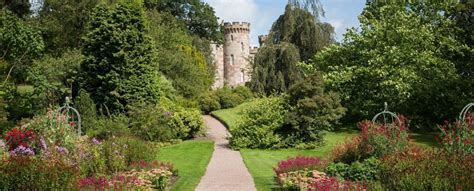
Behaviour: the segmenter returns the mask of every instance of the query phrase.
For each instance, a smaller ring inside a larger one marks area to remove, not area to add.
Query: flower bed
[[[74,129],[75,124],[68,121],[67,117],[51,112],[44,116],[34,118],[30,124],[21,127],[17,127],[7,132],[4,141],[0,139],[0,190],[113,190],[166,190],[169,186],[171,178],[177,175],[171,164],[156,161],[148,162],[154,156],[153,144],[138,139],[125,137],[112,137],[107,140],[99,140],[85,136],[78,137]]]

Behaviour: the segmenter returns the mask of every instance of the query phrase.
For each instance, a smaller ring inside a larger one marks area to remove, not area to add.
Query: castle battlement
[[[250,54],[256,54],[257,53],[259,48],[255,46],[254,47],[250,47]]]
[[[250,31],[250,23],[246,22],[235,22],[229,23],[231,22],[226,22],[225,21],[224,26],[225,33],[249,33]]]

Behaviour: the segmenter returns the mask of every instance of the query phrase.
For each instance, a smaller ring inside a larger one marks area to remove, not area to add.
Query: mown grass
[[[179,177],[176,183],[173,185],[171,190],[182,191],[193,191],[197,186],[201,178],[205,173],[208,164],[211,158],[214,149],[214,145],[212,141],[202,140],[192,140],[190,141],[186,141],[179,144],[169,146],[161,148],[157,156],[157,160],[162,161],[170,162],[173,164],[174,168],[178,170]]]

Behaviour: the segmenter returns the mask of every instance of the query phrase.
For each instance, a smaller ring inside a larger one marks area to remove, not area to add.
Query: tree
[[[40,55],[44,48],[43,40],[39,32],[33,28],[29,26],[23,21],[17,17],[11,12],[7,10],[0,10],[0,64],[5,65],[6,70],[5,72],[6,76],[4,80],[3,85],[7,82],[10,76],[15,69],[20,69],[17,71],[24,71],[18,67],[28,63],[32,59]]]
[[[317,146],[324,141],[323,137],[323,130],[331,130],[338,120],[344,116],[346,109],[341,106],[339,95],[333,92],[325,92],[325,86],[322,75],[318,72],[316,72],[303,80],[298,82],[290,87],[286,99],[286,103],[289,107],[287,115],[285,117],[285,124],[278,130],[282,134],[286,136],[286,142],[289,146],[304,147],[309,148]]]
[[[141,5],[129,4],[120,4],[111,9],[101,6],[94,9],[89,26],[90,30],[86,36],[83,51],[85,58],[81,66],[83,73],[83,78],[82,85],[91,95],[96,104],[107,106],[112,111],[125,111],[127,105],[133,102],[156,103],[159,97],[164,94],[160,85],[164,84],[158,72],[158,68],[153,41],[147,34],[147,30],[143,11]]]
[[[265,95],[278,94],[286,91],[289,86],[290,86],[302,78],[301,72],[297,65],[299,61],[299,56],[298,49],[294,45],[286,43],[282,43],[277,45],[269,45],[261,48],[256,56],[252,71],[252,79],[250,83],[250,86],[253,91]]]
[[[269,44],[277,44],[284,42],[294,44],[298,49],[301,57],[301,61],[306,61],[314,56],[315,54],[334,42],[333,33],[334,35],[334,29],[329,23],[323,23],[318,20],[309,12],[289,4],[286,6],[285,13],[278,18],[273,25],[269,34]]]
[[[349,109],[350,116],[356,120],[369,117],[380,111],[384,102],[389,102],[391,110],[403,113],[419,122],[437,122],[453,115],[459,108],[456,99],[459,90],[456,84],[459,77],[452,61],[442,53],[446,50],[459,51],[464,45],[456,40],[454,23],[448,19],[431,4],[407,3],[406,4],[392,3],[385,3],[369,4],[359,18],[361,25],[361,30],[352,29],[347,32],[341,45],[334,45],[317,55],[313,64],[321,71],[325,72],[325,79],[331,90],[339,91],[342,95],[344,106]]]
[[[23,18],[27,16],[31,13],[30,9],[31,5],[29,0],[5,0],[2,2],[0,2],[0,8],[5,7],[12,12],[17,16],[21,18]]]
[[[288,4],[303,10],[305,10],[311,13],[317,20],[319,17],[320,16],[324,16],[324,10],[322,5],[320,1],[318,0],[288,0]]]
[[[34,22],[42,32],[46,47],[46,52],[58,56],[66,50],[69,49],[77,49],[82,47],[82,38],[86,32],[87,23],[90,19],[90,11],[98,4],[99,0],[83,0],[79,1],[75,0],[44,0],[38,17],[33,18]]]
[[[212,7],[206,3],[199,0],[144,0],[144,6],[148,9],[155,9],[161,12],[169,13],[185,24],[190,33],[206,39],[214,41],[219,42],[223,40],[223,34],[220,26],[218,22],[218,18],[215,13]]]
[[[193,45],[195,40],[181,25],[173,16],[167,13],[161,14],[154,10],[147,12],[150,23],[150,29],[149,34],[155,39],[158,58],[158,62],[160,65],[160,71],[172,81],[177,93],[187,98],[196,98],[201,94],[208,90],[212,84],[214,79],[213,72],[209,70],[214,68],[210,67],[205,57],[200,50]]]

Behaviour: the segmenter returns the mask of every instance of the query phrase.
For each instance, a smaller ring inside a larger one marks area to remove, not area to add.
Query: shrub
[[[446,122],[445,125],[439,126],[440,131],[440,135],[436,137],[437,141],[441,144],[443,149],[448,153],[453,154],[470,154],[474,153],[474,115],[469,115],[463,122],[459,121],[453,122],[455,123],[450,123]]]
[[[279,162],[276,168],[273,168],[278,177],[280,174],[294,171],[303,170],[320,170],[324,169],[325,163],[326,162],[322,160],[318,157],[312,157],[299,156],[292,158],[290,157],[286,160],[279,161]]]
[[[242,115],[238,124],[235,128],[231,128],[230,131],[232,137],[229,138],[230,143],[233,148],[275,148],[282,147],[281,142],[281,136],[276,133],[276,130],[282,126],[286,112],[282,104],[282,99],[278,97],[272,97],[268,98],[263,98],[255,101],[242,111]]]
[[[128,145],[126,144],[120,144],[113,138],[109,139],[103,143],[103,153],[106,163],[107,168],[109,172],[115,173],[126,169],[128,164],[127,163]]]
[[[163,142],[178,138],[178,134],[180,133],[180,129],[175,129],[169,128],[168,124],[171,120],[173,116],[172,112],[161,106],[149,105],[143,105],[139,106],[135,106],[131,108],[129,113],[131,124],[131,129],[134,135],[148,141],[159,141]]]
[[[200,109],[206,114],[208,114],[214,111],[221,109],[221,107],[219,97],[215,92],[209,92],[202,95],[201,96],[199,100]]]
[[[249,100],[255,97],[254,96],[254,95],[250,88],[246,86],[239,86],[237,87],[236,87],[232,90],[234,94],[235,94],[241,97],[245,100]]]
[[[127,146],[126,155],[126,159],[127,165],[129,165],[137,161],[144,161],[149,162],[153,161],[156,157],[156,153],[158,152],[158,146],[157,146],[152,143],[148,142],[136,137],[126,136],[128,137],[117,137],[112,140],[118,145],[125,145]]]
[[[337,144],[334,148],[331,153],[330,160],[336,163],[340,162],[348,164],[350,164],[361,159],[363,155],[361,150],[359,146],[361,142],[361,138],[360,136],[356,136],[349,139],[340,144]]]
[[[218,90],[217,89],[217,94],[219,97],[219,101],[222,109],[231,108],[232,108],[244,102],[244,98],[237,94],[234,94],[230,88],[226,87],[223,88]]]
[[[196,137],[204,128],[204,123],[202,119],[201,115],[199,111],[194,109],[188,109],[186,110],[182,110],[174,113],[171,120],[168,124],[170,129],[179,129],[180,134],[178,134],[178,137],[184,139],[190,139]]]
[[[411,148],[382,157],[380,180],[383,186],[387,190],[474,190],[474,154],[468,155],[455,155],[449,154],[443,151],[420,149],[422,148]]]
[[[44,138],[48,145],[52,145],[65,147],[69,150],[73,150],[75,148],[75,144],[78,138],[77,130],[75,129],[76,125],[74,122],[69,121],[70,117],[62,113],[58,113],[54,111],[49,111],[44,115],[39,115],[34,117],[27,126],[27,127],[35,132],[40,136]]]
[[[367,159],[362,162],[357,161],[351,164],[339,163],[333,163],[329,164],[326,168],[326,173],[330,176],[342,177],[342,178],[351,180],[355,181],[359,181],[364,180],[362,181],[376,180],[379,170],[379,162],[376,158],[372,157],[372,158]]]
[[[128,136],[131,135],[129,124],[129,119],[127,116],[120,114],[108,116],[100,116],[95,119],[90,120],[88,123],[90,125],[87,129],[86,134],[90,137],[95,137],[102,140],[112,137]]]
[[[345,108],[341,106],[339,96],[333,92],[324,92],[324,82],[322,77],[318,72],[305,79],[296,83],[289,88],[286,102],[290,108],[285,119],[285,125],[281,130],[286,137],[286,141],[288,145],[306,148],[314,148],[324,141],[323,136],[323,130],[330,130],[344,114],[346,110]]]
[[[409,140],[406,123],[406,118],[400,115],[397,117],[401,120],[388,124],[382,124],[374,123],[370,121],[364,121],[358,124],[360,130],[361,142],[359,146],[363,154],[363,158],[368,158],[372,156],[379,157],[398,151],[405,149],[408,145]]]
[[[89,128],[94,128],[96,124],[94,124],[95,120],[97,120],[97,113],[96,106],[93,100],[91,99],[89,94],[84,90],[79,90],[79,95],[75,98],[74,105],[80,114],[81,115],[83,132],[87,132]]]

